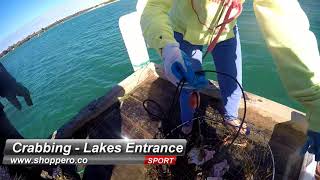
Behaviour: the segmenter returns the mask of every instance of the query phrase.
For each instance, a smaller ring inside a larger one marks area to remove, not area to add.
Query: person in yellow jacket
[[[222,23],[223,19],[222,17],[226,16],[229,3],[219,1],[188,1],[184,0],[162,1],[149,0],[142,15],[141,23],[144,35],[148,45],[152,48],[158,49],[164,59],[165,71],[168,80],[176,84],[182,79],[174,72],[179,72],[179,70],[171,70],[172,68],[177,69],[175,64],[182,64],[183,69],[187,72],[184,76],[187,81],[192,80],[194,72],[188,70],[188,64],[191,64],[193,71],[201,71],[203,45],[209,44],[218,32],[217,26]],[[239,35],[235,20],[225,26],[223,31],[219,38],[219,42],[213,50],[212,54],[217,71],[224,72],[234,77],[241,83],[242,77],[242,59]],[[224,105],[223,113],[226,124],[236,128],[241,124],[238,118],[238,110],[241,98],[241,89],[234,80],[222,75],[218,74],[218,80]],[[200,81],[193,83],[198,86],[193,89],[184,88],[181,93],[180,100],[181,119],[183,123],[192,121],[194,112],[194,108],[188,106],[190,97],[194,94],[195,90],[205,86],[204,78],[199,76]],[[182,131],[186,134],[191,133],[192,122],[182,127]],[[246,135],[249,131],[244,124],[241,132]],[[190,63],[183,63],[187,59],[182,57],[190,57]],[[190,81],[187,83],[192,84]]]
[[[175,84],[180,81],[182,76],[187,77],[195,73],[190,71],[191,61],[202,64],[202,50],[203,46],[208,45],[217,37],[217,43],[211,53],[213,57],[217,71],[228,73],[241,82],[241,50],[238,29],[237,31],[236,19],[230,22],[223,28],[223,32],[218,36],[217,35],[223,24],[229,8],[233,2],[242,3],[235,0],[148,0],[141,18],[141,25],[144,37],[149,47],[157,49],[164,61],[165,73],[169,81]],[[278,70],[281,79],[285,87],[290,95],[301,103],[307,110],[307,119],[309,123],[308,140],[304,149],[316,154],[316,161],[320,160],[320,116],[320,58],[317,41],[314,35],[309,29],[309,22],[307,17],[301,8],[297,0],[253,0],[255,15],[269,49],[272,55]],[[240,122],[237,118],[237,112],[241,95],[238,90],[237,84],[227,78],[218,75],[218,80],[220,87],[225,109],[225,117],[227,124],[237,127]],[[194,91],[186,90],[181,94],[180,101],[186,102],[183,94],[186,96]],[[183,114],[188,115],[192,113],[186,113],[181,107],[182,121],[190,120],[190,117],[183,117]],[[237,9],[231,11],[231,16],[237,15]],[[247,133],[246,125],[241,132]],[[180,70],[176,71],[176,67],[180,67]],[[188,132],[191,130],[186,130],[183,132]]]

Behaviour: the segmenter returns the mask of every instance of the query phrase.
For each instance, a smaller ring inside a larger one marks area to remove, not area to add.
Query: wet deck
[[[153,138],[157,132],[161,122],[153,117],[149,116],[142,104],[144,100],[151,99],[158,102],[164,109],[167,112],[171,102],[175,87],[155,74],[154,69],[149,69],[137,76],[126,81],[124,85],[120,85],[114,88],[103,97],[94,101],[85,108],[71,121],[60,129],[57,138],[64,138],[71,137],[78,138],[85,138],[87,137],[96,139],[103,138],[120,138],[124,137],[133,138]],[[252,130],[262,132],[264,137],[264,141],[267,141],[271,147],[275,158],[276,170],[275,179],[298,179],[303,158],[298,155],[298,151],[305,139],[304,135],[299,131],[296,130],[297,123],[289,121],[279,120],[284,116],[274,111],[281,110],[282,106],[273,104],[266,100],[248,93],[248,107],[247,122],[254,127]],[[112,179],[145,179],[145,167],[142,165],[122,165],[113,167]],[[214,114],[221,104],[216,93],[214,97],[202,94],[202,105],[205,109],[205,114]],[[270,106],[276,108],[270,112],[262,111],[260,107]],[[296,115],[293,117],[300,117],[299,112],[292,111],[291,114]],[[239,108],[240,116],[244,108]],[[264,179],[260,177],[253,179]],[[274,112],[276,115],[269,115]],[[130,86],[129,91],[126,86]]]

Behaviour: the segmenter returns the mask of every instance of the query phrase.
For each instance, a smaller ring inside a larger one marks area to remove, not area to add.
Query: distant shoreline
[[[0,54],[0,58],[4,57],[7,54],[12,51],[16,48],[20,46],[24,43],[32,39],[33,37],[38,36],[42,33],[46,32],[47,31],[51,28],[64,22],[67,20],[80,15],[82,14],[98,8],[111,3],[114,2],[119,1],[117,0],[109,0],[107,1],[94,6],[80,11],[76,13],[59,20],[51,24],[46,27],[42,28],[39,30],[35,32],[34,32],[23,39],[17,42],[10,46],[5,50],[3,50]]]

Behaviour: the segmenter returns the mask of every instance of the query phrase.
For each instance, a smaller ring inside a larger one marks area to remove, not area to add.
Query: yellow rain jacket
[[[141,23],[144,35],[148,45],[152,48],[159,49],[163,47],[168,43],[176,43],[173,35],[173,31],[179,32],[184,35],[184,39],[193,44],[200,45],[209,44],[218,31],[215,27],[223,22],[223,19],[227,11],[228,7],[224,7],[220,0],[149,0],[142,15]],[[236,23],[236,21],[234,21],[227,25],[224,30],[219,39],[219,41],[225,40],[234,37],[232,29]],[[230,14],[232,16],[237,12],[234,12]]]
[[[320,57],[317,42],[315,36],[309,29],[309,21],[299,4],[297,0],[254,0],[254,9],[256,17],[279,72],[280,77],[289,94],[305,106],[307,110],[307,120],[309,120],[309,129],[320,132]],[[149,47],[157,49],[163,48],[168,43],[177,43],[174,38],[173,34],[174,30],[184,35],[184,39],[193,44],[200,45],[208,44],[217,32],[214,27],[222,22],[217,22],[219,16],[223,16],[226,11],[222,11],[222,6],[218,3],[222,0],[148,0],[147,4],[143,12],[141,19],[142,30],[146,41]],[[219,40],[222,41],[234,37],[232,29],[236,22],[234,21],[227,25]]]

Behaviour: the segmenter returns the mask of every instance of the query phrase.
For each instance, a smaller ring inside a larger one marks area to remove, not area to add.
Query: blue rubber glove
[[[320,134],[319,132],[315,132],[310,130],[308,130],[307,135],[307,140],[302,149],[301,154],[304,155],[307,151],[315,155],[315,161],[320,161]]]
[[[164,61],[164,66],[165,74],[168,80],[175,85],[179,85],[177,84],[183,79],[186,81],[187,85],[192,87],[193,88],[197,89],[204,88],[208,83],[204,73],[195,73],[194,69],[195,66],[199,66],[199,64],[197,63],[193,63],[192,59],[186,55],[183,51],[180,50],[179,45],[175,44],[169,44],[165,46],[166,47],[162,50],[162,54]],[[200,63],[200,68],[195,68],[201,70],[201,65]]]

